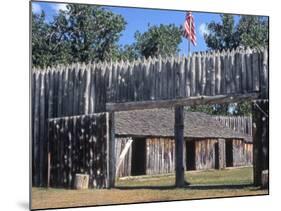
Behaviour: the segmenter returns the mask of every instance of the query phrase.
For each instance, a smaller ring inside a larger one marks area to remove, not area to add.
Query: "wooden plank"
[[[233,95],[226,95],[204,96],[199,96],[186,98],[182,98],[170,100],[166,100],[146,101],[138,102],[116,103],[107,103],[106,106],[106,110],[109,111],[122,111],[135,110],[142,109],[163,108],[167,108],[177,106],[183,106],[202,105],[206,104],[223,103],[238,102],[246,100],[257,99],[259,95],[258,93],[246,93],[248,94],[239,95],[241,94]]]

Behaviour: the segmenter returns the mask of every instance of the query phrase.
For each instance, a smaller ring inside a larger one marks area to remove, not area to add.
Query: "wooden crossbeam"
[[[166,108],[178,106],[191,106],[195,105],[216,104],[227,103],[244,101],[245,100],[251,100],[258,99],[259,97],[259,93],[247,93],[245,94],[222,95],[208,96],[198,96],[194,97],[182,98],[167,100],[144,101],[133,102],[117,103],[106,103],[106,109],[108,112],[119,111],[138,110],[145,109],[162,108]]]

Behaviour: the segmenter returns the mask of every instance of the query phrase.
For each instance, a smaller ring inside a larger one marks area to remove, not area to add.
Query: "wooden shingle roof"
[[[115,134],[121,136],[138,136],[161,137],[174,137],[174,109],[149,109],[147,110],[140,110],[121,112],[115,112]],[[223,124],[214,118],[210,115],[200,112],[185,112],[184,123],[184,136],[187,138],[236,138],[243,139],[246,141],[251,142],[252,138],[248,135],[240,133],[223,125]]]

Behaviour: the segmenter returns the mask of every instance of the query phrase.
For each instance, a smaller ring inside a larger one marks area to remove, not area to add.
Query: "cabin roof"
[[[174,109],[148,109],[144,110],[124,111],[115,113],[115,134],[121,136],[159,137],[174,137]],[[185,138],[234,138],[243,139],[248,142],[252,142],[252,137],[248,135],[243,134],[225,126],[220,121],[216,120],[213,116],[200,112],[187,112],[186,110],[184,120],[184,134]]]

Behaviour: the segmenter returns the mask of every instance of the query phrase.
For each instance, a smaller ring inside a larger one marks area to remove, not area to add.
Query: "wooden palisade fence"
[[[32,101],[32,184],[40,187],[46,185],[46,179],[48,127],[48,119],[68,116],[90,114],[99,112],[160,107],[171,107],[179,105],[189,105],[237,101],[247,99],[258,98],[262,90],[267,93],[268,87],[268,49],[255,50],[251,49],[238,49],[225,51],[215,51],[196,53],[189,57],[150,58],[131,62],[124,61],[113,63],[109,62],[88,64],[76,64],[40,69],[33,68],[31,77]],[[269,98],[266,94],[263,98]]]

